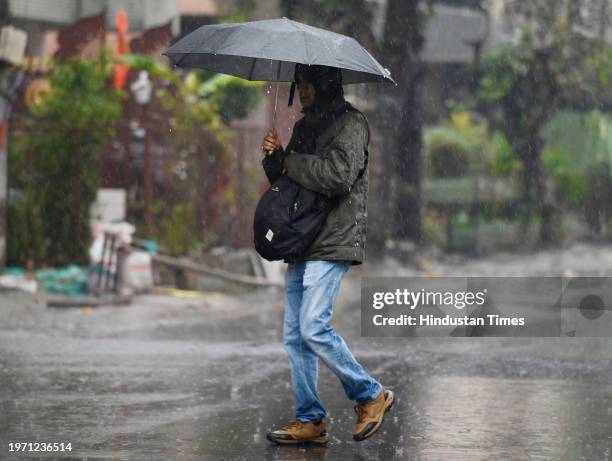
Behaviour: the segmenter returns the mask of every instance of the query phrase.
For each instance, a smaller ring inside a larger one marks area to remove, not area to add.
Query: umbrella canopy
[[[233,75],[249,80],[288,82],[293,81],[295,64],[320,65],[336,67],[342,69],[342,78],[344,84],[383,81],[395,83],[391,77],[390,72],[379,64],[374,57],[353,38],[283,18],[279,19],[203,26],[184,37],[164,52],[177,66],[202,68],[217,72]]]

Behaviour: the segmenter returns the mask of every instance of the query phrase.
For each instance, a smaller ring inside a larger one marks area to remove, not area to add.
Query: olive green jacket
[[[354,265],[363,263],[365,256],[367,209],[368,177],[367,165],[362,175],[358,177],[365,164],[369,135],[368,123],[364,115],[353,109],[340,115],[316,139],[316,156],[294,151],[300,131],[304,129],[304,118],[297,121],[294,127],[292,137],[285,150],[278,149],[263,159],[262,164],[270,183],[274,182],[285,168],[284,174],[305,188],[321,194],[339,199],[338,205],[331,211],[312,244],[303,256],[285,262],[294,262],[306,260],[340,260],[351,261]]]

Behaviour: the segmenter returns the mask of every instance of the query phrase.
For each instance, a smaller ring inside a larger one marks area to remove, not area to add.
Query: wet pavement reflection
[[[328,408],[329,447],[275,447],[265,440],[266,431],[290,421],[293,406],[286,358],[281,343],[282,293],[264,291],[238,296],[213,295],[188,300],[149,295],[137,298],[132,306],[61,310],[44,308],[28,295],[2,294],[0,300],[3,316],[0,329],[0,459],[23,459],[45,454],[9,454],[8,442],[71,442],[74,449],[53,459],[184,460],[208,459],[331,460],[458,460],[523,459],[609,460],[612,443],[612,341],[607,339],[467,338],[361,338],[359,332],[358,277],[346,280],[335,311],[335,324],[365,367],[399,396],[379,434],[360,444],[350,438],[355,420],[352,403],[347,400],[337,379],[323,366],[320,372],[320,393]]]

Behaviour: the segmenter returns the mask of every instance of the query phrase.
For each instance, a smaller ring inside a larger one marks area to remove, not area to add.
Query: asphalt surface
[[[612,449],[612,339],[601,338],[360,338],[359,285],[365,269],[350,269],[335,307],[334,324],[366,369],[397,394],[397,400],[378,435],[359,444],[350,438],[355,420],[352,402],[347,400],[336,377],[321,365],[319,381],[320,393],[328,408],[329,447],[276,447],[265,440],[266,430],[287,423],[294,413],[287,362],[281,342],[282,292],[260,291],[231,296],[212,293],[191,299],[148,294],[137,296],[131,306],[59,309],[46,308],[39,298],[15,292],[0,292],[0,459],[214,460],[218,459],[323,460],[494,460],[608,460]],[[578,251],[578,260],[560,261],[554,254],[548,262],[520,257],[451,265],[422,263],[429,272],[487,273],[536,268],[539,274],[570,270],[580,274],[583,251]],[[9,453],[9,442],[71,442],[71,453]],[[419,271],[389,265],[371,268],[372,273],[400,275]],[[611,254],[595,249],[600,258],[611,258]]]

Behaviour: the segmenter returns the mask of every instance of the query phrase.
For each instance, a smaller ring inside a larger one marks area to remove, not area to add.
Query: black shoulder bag
[[[256,208],[254,220],[254,242],[256,251],[266,260],[272,261],[301,256],[307,251],[329,214],[339,201],[339,197],[330,198],[318,193],[306,189],[285,175],[281,175],[262,196]],[[356,181],[362,177],[368,165],[368,151],[366,147],[364,165],[359,172]]]

